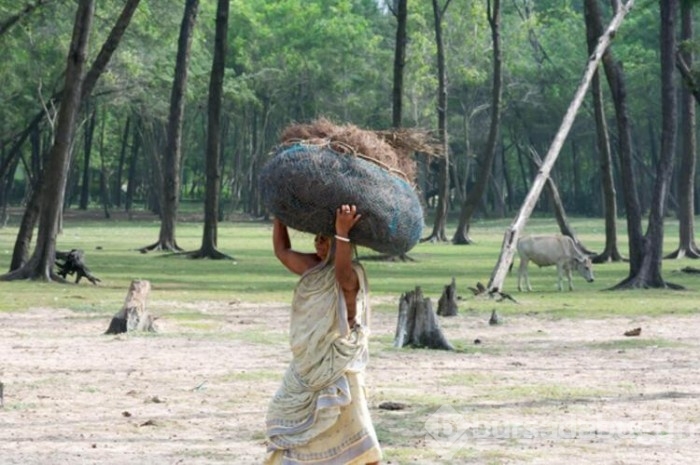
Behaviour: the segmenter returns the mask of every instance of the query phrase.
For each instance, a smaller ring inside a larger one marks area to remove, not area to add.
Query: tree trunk
[[[696,114],[693,94],[688,86],[682,86],[680,91],[681,125],[681,153],[680,168],[678,178],[678,194],[679,244],[677,249],[665,258],[700,258],[700,251],[695,243],[694,234],[694,228],[696,157]],[[694,36],[691,5],[687,2],[681,2],[681,38],[682,44],[678,56],[685,65],[692,68],[694,59],[694,54],[691,46]]]
[[[536,178],[518,214],[509,228],[505,232],[500,255],[489,281],[488,288],[490,292],[497,292],[501,290],[514,256],[517,241],[535,205],[548,176],[575,118],[577,112],[584,98],[592,78],[605,50],[609,45],[622,20],[633,4],[634,0],[630,0],[616,13],[605,33],[600,39],[594,53],[589,59],[582,80],[568,109],[557,133],[543,162],[540,172]]]
[[[105,163],[105,148],[104,144],[105,138],[105,132],[106,114],[104,111],[101,123],[99,147],[100,159],[100,199],[103,207],[103,211],[106,219],[110,219],[111,215],[110,210],[111,204],[109,184],[109,173]]]
[[[154,250],[182,251],[177,244],[175,237],[180,190],[181,140],[189,62],[193,33],[198,11],[199,0],[186,0],[183,18],[180,30],[175,70],[171,94],[166,144],[163,160],[163,187],[161,195],[161,223],[158,241],[140,249],[143,253]]]
[[[75,125],[80,104],[82,87],[85,77],[83,72],[88,46],[88,39],[94,14],[94,0],[81,0],[78,5],[72,38],[68,54],[63,98],[58,112],[56,134],[46,169],[52,175],[46,179],[42,190],[41,201],[42,205],[36,247],[30,259],[20,268],[0,277],[6,280],[29,278],[47,280],[60,279],[53,273],[58,227],[58,221],[62,205],[68,166],[70,161],[70,152],[75,130]]]
[[[141,147],[142,138],[141,137],[141,128],[138,120],[133,126],[132,142],[127,179],[127,189],[125,195],[124,209],[130,213],[133,205],[134,197],[137,183],[136,179],[138,154]]]
[[[398,0],[395,14],[397,21],[393,76],[392,103],[392,124],[394,128],[400,128],[402,125],[402,107],[403,85],[406,52],[407,40],[407,34],[406,30],[407,22],[407,0]]]
[[[131,125],[132,116],[127,116],[123,132],[118,163],[114,188],[114,204],[116,208],[121,208],[122,200],[122,193],[123,173],[126,157],[129,136]]]
[[[30,139],[32,151],[32,165],[34,165],[35,176],[27,180],[30,185],[28,199],[22,217],[17,235],[15,241],[12,258],[9,271],[13,271],[22,267],[28,261],[32,238],[41,207],[41,191],[43,183],[41,178],[45,175],[42,166],[46,163],[49,153],[48,151],[42,154],[42,145],[38,125],[32,128]]]
[[[94,133],[96,121],[96,109],[93,108],[90,114],[89,120],[84,129],[84,152],[83,167],[81,187],[81,193],[79,205],[80,210],[88,210],[90,191],[90,163]]]
[[[19,164],[19,158],[15,157],[12,162],[12,166],[10,166],[6,176],[4,178],[0,177],[0,228],[5,227],[9,219],[9,215],[7,209],[16,171]],[[5,163],[4,157],[2,162]],[[8,161],[10,158],[8,155]]]
[[[660,23],[661,97],[662,118],[661,149],[658,160],[651,202],[648,228],[644,238],[644,248],[641,253],[642,259],[639,268],[633,271],[631,267],[629,276],[613,288],[617,289],[638,288],[680,288],[667,282],[661,277],[664,217],[675,152],[677,129],[677,103],[674,76],[676,51],[675,20],[678,9],[678,0],[667,0],[660,3]]]
[[[438,0],[432,0],[434,16],[434,27],[437,50],[438,98],[438,137],[442,148],[443,156],[439,162],[438,201],[436,209],[433,230],[429,237],[422,241],[440,242],[447,241],[445,229],[446,224],[449,199],[449,147],[446,123],[447,107],[447,92],[445,50],[442,32],[444,14],[451,0],[446,0],[443,9],[439,7]]]
[[[622,261],[622,256],[619,251],[617,243],[617,230],[616,226],[617,214],[616,189],[614,183],[612,159],[607,121],[605,116],[602,87],[599,70],[593,76],[591,91],[593,100],[596,127],[597,145],[599,154],[601,179],[603,194],[606,239],[604,251],[591,258],[594,263]],[[589,52],[593,50],[602,30],[599,7],[597,0],[585,0],[585,14]],[[608,49],[604,54],[603,60],[611,53]]]
[[[229,0],[218,0],[217,8],[215,42],[214,53],[209,89],[207,148],[205,163],[206,174],[204,224],[202,243],[200,249],[188,255],[192,258],[208,258],[215,259],[232,258],[217,250],[217,234],[220,186],[220,178],[221,113],[228,24]]]
[[[424,298],[419,286],[415,290],[401,295],[400,299],[397,326],[394,343],[394,347],[401,348],[409,345],[413,347],[424,347],[433,349],[454,350],[443,334],[429,298]]]
[[[456,244],[468,244],[472,243],[469,233],[472,217],[483,198],[491,176],[491,171],[497,152],[501,115],[502,83],[502,62],[500,42],[500,0],[493,0],[493,8],[491,4],[491,0],[487,4],[488,19],[491,30],[493,49],[493,74],[490,128],[488,138],[475,183],[461,207],[458,226],[452,240]]]

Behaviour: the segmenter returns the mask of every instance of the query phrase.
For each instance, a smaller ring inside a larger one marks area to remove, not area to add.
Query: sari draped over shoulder
[[[294,292],[290,328],[290,343],[293,358],[285,374],[281,385],[269,405],[266,421],[269,454],[266,463],[301,464],[312,462],[316,465],[329,464],[364,463],[379,460],[381,455],[367,407],[362,376],[368,357],[368,313],[366,276],[360,264],[352,264],[360,283],[357,299],[356,321],[361,322],[351,329],[347,323],[345,299],[336,279],[333,264],[325,264],[314,268],[302,276]]]

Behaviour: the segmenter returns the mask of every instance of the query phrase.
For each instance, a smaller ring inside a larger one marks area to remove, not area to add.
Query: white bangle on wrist
[[[338,240],[344,242],[349,243],[351,242],[349,238],[341,236],[337,234],[333,237]]]

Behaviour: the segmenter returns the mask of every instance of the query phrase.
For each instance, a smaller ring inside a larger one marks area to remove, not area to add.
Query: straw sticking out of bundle
[[[325,118],[320,118],[308,124],[292,124],[283,131],[280,137],[281,144],[285,145],[299,142],[310,145],[327,146],[337,153],[356,155],[366,159],[402,177],[410,183],[414,184],[416,168],[415,163],[412,157],[414,152],[421,152],[432,156],[440,155],[440,147],[433,142],[428,132],[411,129],[405,129],[378,131],[365,130],[351,124],[338,125]]]

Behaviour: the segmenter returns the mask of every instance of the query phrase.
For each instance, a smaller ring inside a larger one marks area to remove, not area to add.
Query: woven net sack
[[[335,211],[341,204],[355,204],[362,218],[349,233],[352,242],[385,254],[400,255],[411,249],[420,239],[424,222],[422,208],[417,194],[407,181],[390,170],[353,153],[341,153],[330,144],[317,144],[301,141],[278,146],[260,173],[260,186],[264,203],[271,212],[289,227],[314,234],[319,233],[330,236],[334,235]]]

